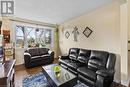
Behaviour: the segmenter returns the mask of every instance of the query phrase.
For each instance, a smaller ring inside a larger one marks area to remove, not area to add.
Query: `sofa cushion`
[[[77,68],[82,66],[85,65],[79,62],[75,62],[71,61],[71,62],[67,64],[68,68],[73,69],[71,70],[77,71]]]
[[[82,56],[78,56],[77,60],[82,63],[87,63],[88,59],[86,57]]]
[[[41,58],[41,56],[34,56],[32,57],[30,58],[32,59]]]
[[[72,61],[69,59],[59,59],[59,62],[65,65],[66,65]]]
[[[67,64],[68,68],[72,68],[71,69],[76,71],[78,67],[77,63],[73,62]]]
[[[46,55],[41,55],[42,58],[50,58],[50,55],[48,54],[44,54]]]
[[[68,68],[66,65],[62,64],[60,64],[60,66],[66,69]]]
[[[100,51],[92,50],[91,53],[91,58],[94,57],[101,59],[102,59],[105,64],[106,64],[107,58],[108,60],[109,53],[104,51]]]
[[[87,78],[93,81],[96,81],[96,73],[93,71],[89,69],[84,66],[85,67],[80,67],[77,69],[78,73],[86,78]]]
[[[90,52],[92,52],[90,50],[80,49],[79,54],[77,59],[78,61],[83,63],[87,63],[90,56]]]
[[[47,48],[39,48],[39,50],[38,50],[40,55],[48,54],[49,49]]]
[[[35,56],[39,55],[39,53],[38,48],[30,48],[26,50],[28,51],[26,52],[30,53],[31,56]]]
[[[77,58],[79,50],[78,48],[71,48],[69,51],[69,58],[72,60],[77,61]]]
[[[89,50],[84,49],[80,49],[79,54],[79,56],[83,56],[90,57],[90,55],[91,51]]]
[[[93,57],[89,60],[88,67],[89,68],[90,68],[94,70],[95,71],[100,69],[104,69],[105,67],[104,63],[103,65],[103,60],[95,57]]]
[[[89,58],[88,64],[88,68],[95,70],[94,71],[105,68],[107,63],[108,55],[109,55],[108,52],[102,51],[98,51],[92,50],[91,53],[90,60]]]

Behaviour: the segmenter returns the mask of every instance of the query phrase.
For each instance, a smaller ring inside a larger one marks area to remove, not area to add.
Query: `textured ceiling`
[[[95,9],[106,4],[111,2],[113,0],[15,0],[15,16],[18,17],[28,19],[39,21],[51,23],[56,23],[60,24],[64,22],[79,16],[90,11]]]

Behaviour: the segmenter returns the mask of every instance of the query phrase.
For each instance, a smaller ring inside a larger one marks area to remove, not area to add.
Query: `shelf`
[[[4,39],[4,43],[7,44],[5,43],[10,43],[10,30],[1,30],[1,34],[3,35]]]
[[[15,59],[15,50],[13,46],[14,45],[6,44],[5,49],[4,47],[4,52],[5,60],[11,59]]]

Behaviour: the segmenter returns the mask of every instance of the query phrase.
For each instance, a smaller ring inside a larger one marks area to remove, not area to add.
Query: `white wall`
[[[130,0],[128,0],[128,40],[130,40]],[[130,82],[130,50],[128,53],[129,60],[128,58],[129,61],[128,66],[129,71],[128,74],[129,72],[129,77],[128,81]],[[130,46],[128,45],[129,46],[128,49],[130,49]],[[129,44],[130,44],[130,43],[129,42]]]
[[[90,49],[102,50],[111,52],[117,54],[116,68],[115,81],[120,82],[121,78],[120,67],[120,51],[121,47],[120,37],[120,4],[118,2],[114,2],[110,4],[103,7],[99,8],[96,10],[89,12],[91,13],[86,14],[74,19],[69,21],[65,23],[60,27],[64,27],[60,29],[60,49],[62,54],[66,54],[68,52],[69,48],[73,47],[77,47],[81,48]],[[73,27],[76,26],[79,28],[79,33],[80,33],[78,37],[78,42],[74,42],[73,39],[73,33],[72,35]],[[86,26],[93,30],[93,32],[89,38],[86,38],[82,33]],[[65,37],[65,32],[68,31],[69,31],[71,35],[70,36],[67,40]]]
[[[121,33],[120,31],[121,35],[121,82],[122,84],[127,86],[129,82],[128,81],[128,76],[129,78],[128,71],[128,34],[127,29],[128,31],[127,22],[127,17],[128,19],[127,14],[127,3],[125,3],[121,5],[120,8],[120,27]]]

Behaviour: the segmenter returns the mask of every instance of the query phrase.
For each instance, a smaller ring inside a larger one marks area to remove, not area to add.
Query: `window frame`
[[[20,48],[20,49],[25,48],[31,48],[33,47],[28,47],[27,36],[27,28],[29,27],[35,29],[35,33],[36,31],[36,29],[43,29],[44,33],[44,41],[45,47],[49,47],[50,48],[54,47],[54,28],[50,27],[44,27],[44,26],[39,28],[39,27],[25,26],[16,24],[14,29],[15,29],[15,48]],[[24,34],[23,32],[24,42],[24,46],[23,47],[19,47],[17,46],[17,42],[16,41],[17,41],[17,37],[20,37],[18,36],[17,36],[16,27],[19,26],[20,26],[24,28]],[[49,46],[47,46],[49,45],[45,43],[45,32],[46,30],[50,30],[51,32],[51,42]],[[36,38],[36,35],[35,36]],[[39,48],[40,48],[40,47],[39,46]]]
[[[22,47],[18,47],[17,44],[17,37],[22,37],[22,36],[17,36],[17,34],[16,27],[23,27],[24,28],[24,27],[25,26],[17,25],[16,24],[15,29],[15,47],[18,48],[24,48],[24,47],[25,45],[25,41],[24,43],[25,39],[25,34],[24,36],[25,28],[24,30],[23,35],[23,44],[24,46]]]

